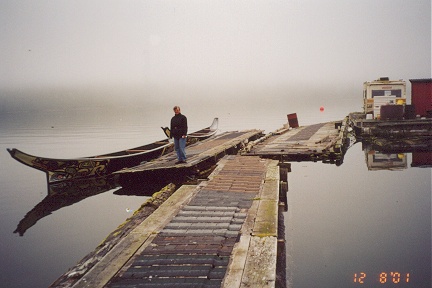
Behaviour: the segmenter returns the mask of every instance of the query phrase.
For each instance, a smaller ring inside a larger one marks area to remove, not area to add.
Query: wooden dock
[[[72,286],[74,287],[230,287],[275,287],[276,277],[276,257],[277,251],[279,171],[278,161],[256,157],[225,156],[208,179],[196,186],[186,185],[177,190],[173,195],[106,254],[98,263]]]
[[[277,240],[285,235],[278,235],[278,218],[287,207],[286,198],[288,183],[289,161],[321,161],[339,164],[342,160],[347,132],[345,120],[282,130],[264,136],[261,130],[226,132],[187,147],[188,162],[184,164],[174,164],[177,160],[174,152],[134,167],[121,170],[115,173],[122,186],[138,185],[142,188],[158,178],[171,178],[177,175],[193,175],[210,166],[215,170],[198,185],[183,185],[145,219],[133,219],[137,225],[122,233],[121,228],[112,233],[122,237],[105,245],[92,256],[85,257],[81,263],[58,279],[52,287],[117,287],[275,287],[277,281],[284,283],[284,268],[277,267],[278,252],[285,250]]]
[[[159,177],[166,177],[168,172],[169,177],[173,177],[185,175],[195,175],[217,163],[223,156],[236,154],[241,149],[245,147],[248,142],[256,140],[262,136],[262,130],[247,130],[245,131],[237,131],[225,132],[216,136],[196,143],[186,148],[187,159],[187,163],[181,164],[174,164],[177,161],[176,152],[171,152],[163,156],[152,161],[146,162],[134,167],[123,169],[114,173],[119,177],[119,181],[122,186],[128,186],[137,182],[137,180],[142,181],[148,179],[152,179],[153,181]]]
[[[349,124],[354,130],[358,139],[369,139],[378,137],[380,138],[393,139],[412,138],[417,137],[432,138],[432,118],[399,119],[382,120],[372,119],[366,119],[366,113],[349,113]]]
[[[243,155],[256,155],[265,158],[269,158],[284,161],[322,161],[328,163],[335,163],[339,165],[342,163],[345,150],[347,135],[347,118],[344,121],[330,122],[312,125],[291,129],[281,130],[268,136],[264,137],[262,141],[256,141],[247,149]]]

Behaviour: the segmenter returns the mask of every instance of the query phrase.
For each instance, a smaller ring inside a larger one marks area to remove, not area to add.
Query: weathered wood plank
[[[231,260],[221,287],[224,288],[237,288],[241,287],[242,283],[242,278],[246,264],[250,243],[252,236],[242,233],[239,242],[235,246],[231,255]]]
[[[241,287],[259,287],[263,288],[268,287],[275,287],[276,275],[277,237],[251,237],[250,243],[241,283]]]
[[[261,237],[268,236],[272,236],[277,237],[278,225],[278,213],[279,191],[279,185],[280,177],[279,166],[277,166],[278,161],[274,161],[268,165],[265,181],[259,196],[259,205],[256,216],[255,223],[253,228],[252,235]]]
[[[277,237],[278,225],[277,216],[278,218],[278,200],[269,200],[261,199],[260,201],[256,219],[252,234],[254,236],[262,237],[269,236]]]

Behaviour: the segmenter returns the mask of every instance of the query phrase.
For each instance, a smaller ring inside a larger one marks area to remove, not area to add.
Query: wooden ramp
[[[161,173],[167,173],[172,177],[178,175],[193,174],[206,169],[216,164],[219,159],[226,155],[236,154],[240,149],[244,148],[247,143],[255,140],[262,136],[262,130],[248,130],[244,131],[237,131],[225,132],[216,136],[186,147],[187,163],[181,164],[175,164],[177,161],[176,152],[174,151],[152,161],[146,162],[134,167],[123,169],[114,173],[119,176],[119,181],[123,187],[135,182],[139,177],[141,181],[144,177],[158,177],[167,175],[161,175]]]
[[[218,166],[206,181],[197,186],[187,185],[180,188],[155,211],[97,262],[95,266],[78,280],[73,287],[110,287],[114,288],[137,287],[224,287],[229,288],[252,287],[275,287],[277,250],[279,171],[277,161],[255,157],[244,157],[236,155],[228,155],[218,162]]]
[[[284,161],[320,161],[333,163],[337,163],[343,159],[343,142],[346,137],[346,121],[339,121],[337,122],[331,122],[323,123],[296,128],[283,132],[279,135],[273,135],[255,145],[245,154],[248,155],[257,155],[265,158],[269,158]]]

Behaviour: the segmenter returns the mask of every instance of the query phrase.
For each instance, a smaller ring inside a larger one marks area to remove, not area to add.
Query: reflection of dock
[[[366,147],[370,150],[375,150],[379,151],[383,153],[391,153],[414,152],[423,152],[432,151],[432,138],[428,137],[413,137],[398,139],[391,139],[372,137],[374,138],[366,139],[362,140],[363,146],[364,151]]]
[[[369,170],[383,170],[406,169],[408,165],[407,160],[407,155],[412,153],[412,160],[411,167],[432,167],[432,139],[428,138],[412,138],[391,140],[379,138],[374,138],[362,142],[362,149],[365,153],[367,166]]]
[[[395,153],[391,154],[381,153],[377,151],[371,150],[365,150],[366,159],[366,163],[369,170],[399,170],[407,168],[407,157],[405,153]]]

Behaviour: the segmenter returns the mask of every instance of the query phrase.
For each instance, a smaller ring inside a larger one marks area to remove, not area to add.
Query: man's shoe
[[[175,164],[181,164],[182,162],[183,161],[179,161],[175,162]]]

